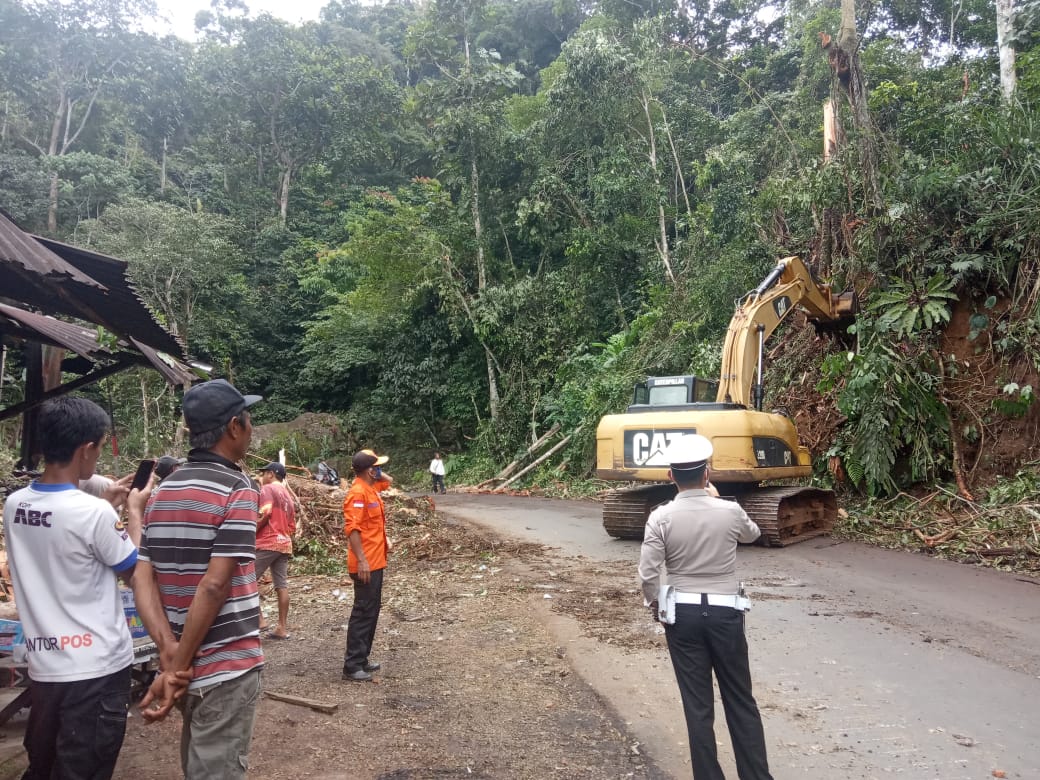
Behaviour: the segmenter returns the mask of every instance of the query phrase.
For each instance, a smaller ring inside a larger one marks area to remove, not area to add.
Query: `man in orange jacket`
[[[389,487],[394,480],[380,469],[390,459],[386,456],[378,456],[371,450],[363,450],[353,455],[352,464],[355,478],[344,500],[343,509],[345,521],[344,530],[348,540],[348,568],[354,589],[354,604],[349,618],[343,674],[343,679],[353,681],[372,681],[372,672],[380,669],[380,663],[369,659],[381,606],[383,578],[390,546],[387,536],[384,505],[379,493]]]

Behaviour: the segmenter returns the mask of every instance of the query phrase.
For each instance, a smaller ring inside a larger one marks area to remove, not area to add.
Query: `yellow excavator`
[[[854,291],[835,295],[828,285],[817,283],[804,263],[794,256],[782,259],[756,288],[739,300],[725,338],[720,380],[705,380],[692,376],[652,377],[636,386],[633,401],[624,414],[604,416],[597,427],[597,477],[607,480],[656,483],[613,491],[604,499],[603,522],[606,533],[619,538],[643,539],[645,523],[653,507],[675,496],[675,486],[667,483],[668,465],[663,456],[668,444],[677,437],[694,432],[711,439],[714,449],[709,478],[722,497],[735,499],[762,530],[761,544],[780,547],[830,532],[836,518],[837,504],[833,491],[795,486],[763,487],[762,482],[810,477],[812,469],[810,453],[799,441],[793,421],[783,413],[762,411],[765,392],[762,373],[765,342],[790,313],[800,306],[818,327],[843,329],[853,320],[858,308]]]

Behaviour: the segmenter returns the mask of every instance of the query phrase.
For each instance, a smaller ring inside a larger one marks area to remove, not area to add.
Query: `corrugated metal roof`
[[[128,276],[126,262],[84,249],[41,237],[34,236],[37,241],[68,264],[101,284],[101,288],[91,287],[67,281],[59,285],[67,294],[57,301],[52,291],[48,297],[48,291],[53,285],[22,286],[15,295],[0,294],[48,311],[66,314],[103,325],[108,330],[123,337],[135,339],[153,348],[182,360],[186,357],[186,350],[182,342],[159,324],[151,312],[136,293]]]
[[[0,304],[0,315],[8,318],[22,327],[0,324],[0,334],[8,330],[15,336],[23,339],[34,334],[42,335],[47,342],[62,346],[86,358],[93,360],[100,351],[111,356],[111,351],[99,345],[96,331],[75,324],[57,320],[52,317],[27,311],[11,306]]]
[[[187,365],[131,337],[129,343],[121,340],[114,351],[99,343],[96,331],[74,324],[0,303],[0,335],[8,335],[17,339],[38,341],[63,347],[80,355],[93,363],[100,364],[113,360],[130,361],[155,368],[170,385],[181,386],[190,384],[198,378]]]
[[[143,343],[131,337],[130,341],[145,357],[154,368],[172,385],[178,385],[182,386],[189,385],[199,378],[188,366],[166,354],[160,353]]]
[[[0,212],[0,262],[13,274],[50,277],[57,280],[64,276],[83,285],[99,287],[100,283],[71,265],[14,224],[6,215]]]

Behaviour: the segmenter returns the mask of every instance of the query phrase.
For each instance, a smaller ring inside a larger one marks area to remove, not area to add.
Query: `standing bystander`
[[[686,716],[693,775],[696,780],[725,780],[717,756],[714,722],[713,670],[716,676],[733,746],[738,775],[741,780],[771,780],[761,718],[753,697],[743,616],[749,604],[736,577],[736,545],[757,540],[761,531],[738,504],[711,496],[705,488],[708,483],[708,462],[714,450],[707,437],[686,434],[670,445],[665,454],[670,466],[669,477],[679,489],[675,500],[654,510],[648,519],[638,569],[643,594],[655,617],[662,621]],[[660,583],[662,565],[667,573],[668,583]]]
[[[379,468],[390,460],[387,456],[378,456],[371,450],[366,449],[354,454],[352,464],[355,478],[344,500],[343,509],[345,521],[344,530],[348,540],[348,570],[354,586],[354,601],[349,620],[342,679],[356,681],[369,681],[373,679],[371,672],[380,670],[380,663],[371,660],[370,656],[381,606],[382,585],[390,546],[386,533],[385,508],[379,492],[389,487],[394,480]]]
[[[440,452],[435,452],[429,466],[429,471],[432,476],[432,489],[435,494],[440,493],[442,494],[446,493],[445,482],[445,468]]]
[[[278,615],[277,627],[266,636],[272,639],[282,640],[290,638],[287,626],[289,603],[287,571],[289,559],[293,551],[292,540],[296,530],[294,497],[284,484],[286,473],[284,465],[278,462],[270,462],[260,471],[260,484],[259,515],[256,540],[256,575],[258,582],[270,567],[277,597]],[[261,613],[261,631],[266,627]]]
[[[136,530],[129,534],[112,503],[77,489],[80,481],[92,477],[110,424],[106,412],[92,402],[83,398],[59,397],[43,403],[39,417],[39,445],[45,460],[43,475],[26,487],[11,494],[4,504],[3,520],[10,569],[27,647],[31,705],[24,741],[30,763],[23,779],[75,778],[111,778],[124,738],[129,701],[133,648],[118,589],[118,577],[129,577],[137,562]],[[148,491],[132,491],[129,501],[140,510]],[[127,478],[117,483],[125,500]]]
[[[248,406],[262,399],[258,396],[245,396],[223,379],[199,384],[185,392],[182,408],[192,447],[185,464],[164,479],[151,496],[144,514],[140,561],[134,575],[137,606],[147,630],[156,639],[155,608],[160,604],[176,641],[158,641],[161,671],[142,701],[142,715],[148,722],[163,719],[177,699],[182,714],[181,761],[185,779],[198,780],[244,778],[248,768],[248,754],[261,686],[261,672],[264,660],[259,637],[259,602],[254,565],[258,494],[255,484],[237,465],[247,452],[253,430]]]

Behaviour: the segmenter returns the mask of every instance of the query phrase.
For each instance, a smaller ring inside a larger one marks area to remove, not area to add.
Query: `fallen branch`
[[[327,714],[337,712],[339,705],[338,703],[330,704],[302,697],[265,690],[264,695],[271,699],[309,708]]]
[[[478,489],[496,481],[500,481],[506,479],[519,464],[527,457],[537,450],[550,438],[558,432],[560,428],[560,424],[556,423],[544,434],[536,441],[522,454],[509,464],[494,477],[483,482],[476,486]]]
[[[502,490],[515,481],[529,472],[543,462],[569,442],[573,436],[581,430],[582,426],[578,426],[573,432],[565,437],[547,452],[528,466],[506,481],[494,489],[492,492],[497,492]]]

